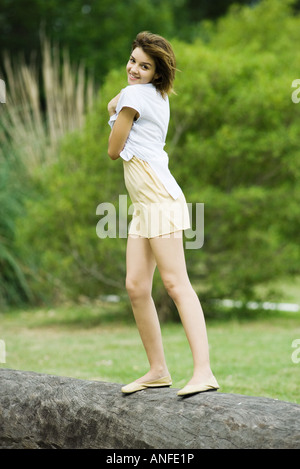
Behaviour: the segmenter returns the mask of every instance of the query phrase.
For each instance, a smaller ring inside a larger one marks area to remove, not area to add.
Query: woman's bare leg
[[[188,384],[198,384],[210,379],[213,375],[210,367],[208,342],[205,322],[203,312],[198,297],[193,288],[188,277],[185,260],[182,237],[182,233],[175,232],[169,235],[150,239],[150,245],[163,281],[166,288],[177,308],[191,349],[194,365],[194,372],[192,377]]]
[[[126,261],[127,267],[126,286],[131,303],[135,319],[148,359],[151,368],[147,374],[136,380],[138,382],[142,382],[154,380],[168,375],[169,374],[165,359],[160,327],[156,309],[151,294],[153,277],[156,266],[156,262],[151,249],[149,241],[147,238],[128,236]]]

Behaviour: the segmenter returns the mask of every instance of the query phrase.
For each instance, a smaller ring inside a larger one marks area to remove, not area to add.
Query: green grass
[[[4,368],[27,370],[76,378],[124,383],[130,382],[147,371],[147,359],[133,320],[122,305],[100,303],[76,306],[67,305],[49,309],[15,311],[0,315],[0,339],[5,340],[6,356],[6,363],[0,364]],[[247,320],[207,321],[212,368],[221,386],[220,392],[268,397],[300,404],[300,363],[293,363],[292,358],[293,349],[292,344],[293,340],[300,339],[300,323],[298,312],[265,317],[261,319]],[[192,372],[192,362],[189,348],[181,323],[162,324],[162,331],[168,365],[173,379],[173,388],[179,388],[186,384]]]

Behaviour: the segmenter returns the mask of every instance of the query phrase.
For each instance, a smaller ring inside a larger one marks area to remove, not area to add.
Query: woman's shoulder
[[[117,111],[119,112],[123,106],[134,107],[138,111],[140,115],[151,112],[159,113],[164,112],[168,112],[169,108],[168,97],[163,98],[158,90],[151,84],[136,84],[132,85],[129,85],[122,89],[120,98],[117,107]]]
[[[123,107],[131,107],[135,109],[141,114],[144,108],[144,104],[147,100],[145,98],[145,92],[143,87],[146,85],[137,84],[135,85],[129,85],[122,89],[116,110],[118,114]]]
[[[148,101],[154,104],[161,105],[165,106],[169,104],[168,95],[164,96],[160,93],[152,83],[146,84],[140,84],[128,85],[124,90],[124,94],[129,97],[136,97],[136,99],[140,99]]]
[[[129,85],[122,89],[122,94],[128,95],[139,95],[143,94],[147,95],[152,94],[156,92],[154,85],[150,84],[132,84],[134,85]]]

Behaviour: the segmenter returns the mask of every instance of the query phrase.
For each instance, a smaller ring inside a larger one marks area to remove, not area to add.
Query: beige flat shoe
[[[172,385],[172,381],[170,376],[169,375],[153,381],[152,381],[141,383],[136,382],[136,381],[129,384],[121,388],[122,392],[127,394],[131,393],[145,389],[149,387],[163,387],[170,386]]]
[[[215,378],[209,381],[209,382],[192,385],[187,385],[176,393],[179,396],[185,396],[193,394],[198,393],[209,391],[215,391],[220,388],[219,387],[219,386]]]

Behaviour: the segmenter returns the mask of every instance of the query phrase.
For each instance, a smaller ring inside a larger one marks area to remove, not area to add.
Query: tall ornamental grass
[[[4,54],[4,75],[7,79],[7,94],[6,105],[1,107],[1,130],[0,139],[1,145],[0,152],[1,158],[9,158],[16,152],[30,175],[42,164],[49,164],[57,158],[60,139],[67,133],[83,126],[86,112],[91,108],[95,94],[95,85],[93,79],[87,75],[86,69],[82,63],[77,66],[71,64],[67,50],[62,50],[56,45],[52,45],[45,37],[42,41],[41,68],[36,54],[28,65],[22,57],[14,59],[8,53]]]
[[[0,308],[33,298],[26,277],[34,273],[28,269],[28,259],[21,255],[16,237],[16,218],[23,215],[25,208],[25,200],[39,195],[37,189],[41,173],[59,158],[59,145],[63,136],[83,126],[86,114],[91,107],[95,96],[95,86],[93,78],[89,76],[83,63],[75,66],[71,64],[67,50],[63,50],[57,45],[53,45],[44,37],[41,42],[41,52],[33,54],[28,64],[22,56],[13,57],[6,51],[3,56],[3,68],[0,77],[5,79],[6,87],[6,103],[0,106]]]

